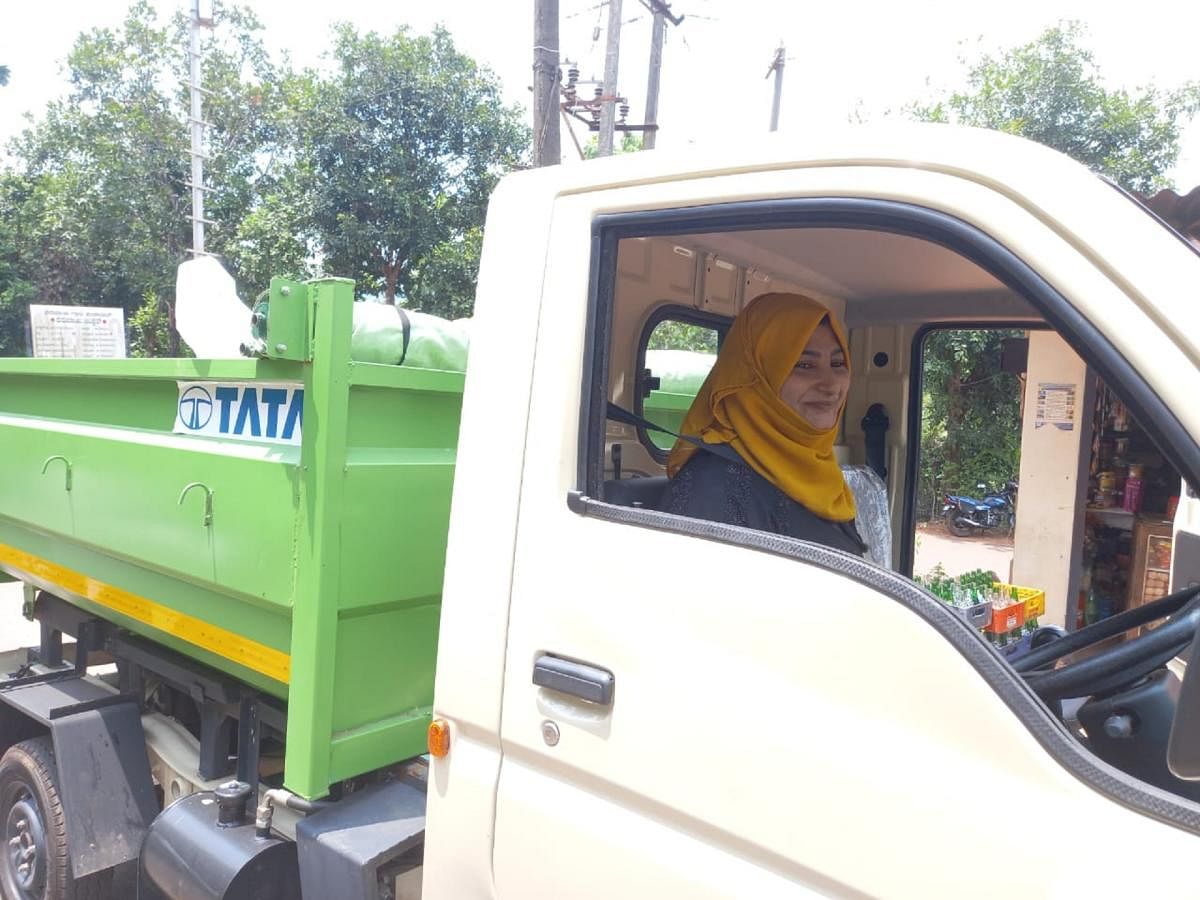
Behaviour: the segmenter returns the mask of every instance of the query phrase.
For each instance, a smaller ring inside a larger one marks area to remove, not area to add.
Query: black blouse
[[[709,452],[696,452],[669,483],[661,507],[664,512],[760,530],[822,544],[860,557],[867,549],[852,522],[835,522],[821,518],[787,495],[743,461],[729,460]]]

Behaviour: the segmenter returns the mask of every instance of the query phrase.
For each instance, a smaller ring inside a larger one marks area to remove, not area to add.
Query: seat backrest
[[[885,568],[891,568],[892,531],[886,484],[870,466],[858,465],[842,465],[842,472],[855,499],[856,509],[855,527],[868,547],[866,558]]]

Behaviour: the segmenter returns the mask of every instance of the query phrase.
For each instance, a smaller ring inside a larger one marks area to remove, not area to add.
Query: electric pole
[[[204,91],[201,85],[201,53],[200,28],[213,28],[213,17],[201,17],[200,0],[192,0],[192,9],[189,52],[190,88],[190,113],[189,120],[191,140],[190,145],[192,210],[190,218],[192,222],[193,239],[191,252],[195,258],[206,254],[204,228],[207,221],[204,216],[204,200],[203,163],[204,159],[203,144],[204,129],[206,124],[202,118],[202,95]]]
[[[658,98],[662,57],[662,49],[665,31],[665,19],[663,13],[656,7],[653,13],[653,17],[645,114],[645,123],[646,129],[643,135],[643,149],[653,149],[656,143]]]
[[[622,0],[607,0],[608,8],[608,24],[605,63],[598,140],[598,156],[612,156],[616,113],[616,103],[622,7]]]
[[[656,144],[658,99],[662,59],[662,51],[666,20],[677,26],[682,23],[684,16],[675,16],[670,11],[670,5],[662,0],[641,0],[653,12],[653,18],[645,115],[643,141],[643,149],[653,149]]]
[[[534,166],[554,165],[561,162],[559,39],[559,0],[535,0],[533,112],[533,162]]]
[[[782,44],[776,50],[774,59],[766,74],[769,78],[773,72],[775,76],[774,92],[769,131],[776,131],[778,127],[785,55],[785,50]]]

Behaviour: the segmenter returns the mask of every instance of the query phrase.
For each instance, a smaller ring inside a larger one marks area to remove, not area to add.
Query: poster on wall
[[[1035,428],[1039,429],[1046,425],[1052,425],[1060,430],[1071,431],[1075,429],[1077,385],[1073,384],[1041,382],[1038,384],[1035,423]]]

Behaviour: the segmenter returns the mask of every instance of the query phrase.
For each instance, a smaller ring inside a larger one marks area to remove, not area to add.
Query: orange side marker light
[[[450,732],[449,723],[444,719],[433,719],[428,727],[427,740],[428,753],[434,758],[443,758],[448,754],[450,747]]]

